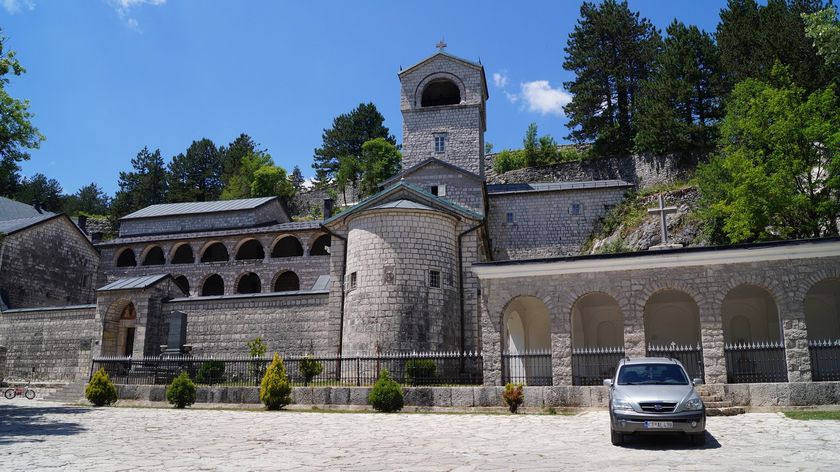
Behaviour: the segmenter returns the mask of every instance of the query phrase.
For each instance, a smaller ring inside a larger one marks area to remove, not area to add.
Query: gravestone
[[[187,322],[187,314],[179,311],[172,311],[166,314],[166,322],[168,326],[167,345],[161,354],[166,357],[173,356],[179,356],[185,353],[184,347],[186,342]]]

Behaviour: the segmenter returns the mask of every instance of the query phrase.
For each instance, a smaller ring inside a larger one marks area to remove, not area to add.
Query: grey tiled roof
[[[487,184],[487,190],[489,194],[517,193],[530,192],[562,191],[567,190],[590,189],[620,187],[630,187],[634,185],[622,180],[599,180],[595,181],[573,182],[526,183],[498,184]]]
[[[221,237],[241,235],[255,235],[269,233],[278,233],[294,231],[316,230],[320,228],[322,221],[319,220],[315,221],[290,222],[258,227],[254,227],[225,230],[203,231],[197,231],[186,233],[160,234],[131,237],[118,238],[102,242],[96,245],[98,247],[126,244],[141,243],[158,241],[196,239],[214,237]]]
[[[50,219],[58,215],[51,213],[46,213],[36,216],[25,218],[6,220],[4,221],[0,220],[0,234],[10,234]]]
[[[0,197],[0,221],[13,220],[36,217],[45,214],[53,215],[53,213],[47,212],[40,213],[32,206],[10,199],[4,197]]]
[[[198,213],[209,213],[244,210],[256,208],[272,200],[278,199],[276,197],[264,197],[258,198],[219,201],[199,202],[190,202],[152,205],[120,218],[123,220],[142,218],[182,215],[186,215]]]
[[[120,279],[110,283],[98,289],[98,292],[130,289],[141,289],[146,288],[169,276],[169,274],[155,274],[157,275],[152,275]]]

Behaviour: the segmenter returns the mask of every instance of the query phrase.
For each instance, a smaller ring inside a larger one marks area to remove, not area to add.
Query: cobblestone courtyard
[[[764,469],[787,470],[836,470],[840,455],[840,421],[801,421],[788,419],[777,413],[749,414],[725,418],[709,418],[706,448],[695,449],[679,438],[640,439],[623,448],[610,446],[606,411],[587,412],[574,416],[537,416],[426,414],[385,414],[290,412],[273,413],[253,411],[120,408],[91,409],[17,399],[0,403],[0,469],[7,470],[242,470],[493,470],[632,469],[661,470]]]

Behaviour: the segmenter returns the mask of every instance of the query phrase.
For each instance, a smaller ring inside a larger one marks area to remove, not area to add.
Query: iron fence
[[[287,375],[292,386],[368,386],[374,384],[381,369],[387,369],[391,377],[404,386],[461,385],[481,385],[483,380],[483,362],[481,353],[438,352],[434,353],[387,353],[346,357],[338,356],[308,356],[292,355],[283,357]],[[167,385],[182,371],[186,371],[194,382],[200,385],[258,386],[272,358],[268,357],[226,356],[190,356],[162,357],[139,358],[125,357],[101,357],[93,359],[91,373],[103,367],[113,382],[119,384]]]
[[[590,348],[576,348],[572,350],[572,363],[573,385],[589,386],[596,385],[602,385],[604,379],[610,378],[614,377],[619,361],[625,357],[625,352],[623,347],[592,347]]]
[[[809,341],[809,347],[811,363],[812,377],[812,381],[840,381],[840,340],[823,340],[819,341]]]
[[[761,342],[742,344],[728,344],[724,347],[727,369],[727,383],[734,383],[788,382],[784,345],[780,342]]]
[[[502,375],[504,384],[511,383],[518,383],[530,386],[549,386],[553,384],[552,371],[552,357],[550,351],[546,350],[542,351],[534,351],[519,353],[502,353]]]
[[[647,356],[656,357],[668,357],[676,359],[682,363],[691,379],[697,378],[704,379],[704,370],[703,353],[701,344],[694,345],[680,345],[673,343],[669,345],[655,345],[651,344],[647,346]]]

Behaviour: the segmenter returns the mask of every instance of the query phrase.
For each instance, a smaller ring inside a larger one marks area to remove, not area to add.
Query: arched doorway
[[[280,257],[298,257],[303,255],[303,248],[299,240],[293,236],[285,236],[275,243],[274,247],[272,249],[271,257],[275,258]]]
[[[787,381],[787,371],[779,312],[776,302],[771,294],[767,289],[754,285],[742,284],[729,291],[723,301],[721,316],[725,344],[724,348],[727,368],[727,379],[728,383],[781,382]]]
[[[300,286],[299,277],[292,271],[285,271],[276,277],[273,289],[274,292],[296,291],[300,290]]]
[[[201,258],[201,263],[212,262],[224,262],[229,261],[229,255],[226,247],[220,242],[214,242],[207,247],[203,252]]]
[[[261,292],[261,280],[257,274],[250,272],[242,275],[239,279],[236,285],[236,294],[252,294]]]
[[[262,260],[264,257],[264,252],[262,244],[257,239],[250,239],[241,244],[236,253],[235,260]]]
[[[504,383],[512,382],[523,383],[529,385],[551,385],[552,381],[551,358],[551,325],[550,316],[547,308],[541,300],[532,296],[521,296],[513,299],[507,306],[503,315],[502,345],[503,377]]]
[[[185,275],[181,275],[174,278],[174,282],[178,287],[184,294],[186,296],[190,296],[190,285],[189,281]]]
[[[310,249],[310,255],[313,256],[329,255],[329,250],[331,243],[331,239],[330,235],[325,234],[320,236],[315,240]]]
[[[194,264],[194,256],[192,247],[188,243],[183,243],[178,245],[172,255],[171,264]]]
[[[224,294],[224,282],[221,276],[217,274],[213,274],[206,278],[202,285],[201,292],[201,296],[219,296]]]
[[[135,338],[137,314],[135,304],[128,300],[119,300],[111,304],[106,313],[105,312],[102,339],[101,354],[107,356],[132,356],[135,350]],[[142,345],[140,351],[140,355],[142,355]]]
[[[572,363],[573,385],[602,385],[603,379],[612,377],[620,359],[624,357],[624,317],[615,299],[604,293],[597,292],[588,294],[578,299],[573,306],[571,312],[572,342]]]
[[[133,250],[129,248],[124,248],[119,254],[116,260],[116,267],[135,267],[137,264],[135,254]]]
[[[644,322],[646,350],[648,356],[662,357],[674,357],[682,363],[692,378],[703,378],[703,360],[700,328],[699,309],[694,299],[683,291],[672,289],[665,289],[655,293],[647,300],[644,310]]]
[[[165,265],[165,256],[163,251],[160,246],[153,246],[147,250],[143,259],[142,264],[143,266],[160,265]]]
[[[833,278],[824,280],[816,284],[807,292],[804,303],[805,315],[811,360],[812,380],[817,381],[840,381],[840,371],[837,367],[837,361],[840,357],[840,279]]]

